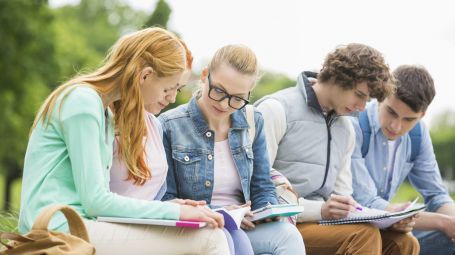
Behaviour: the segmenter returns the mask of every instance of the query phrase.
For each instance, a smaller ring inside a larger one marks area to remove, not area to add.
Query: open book
[[[268,218],[281,217],[286,217],[298,214],[304,211],[304,210],[303,206],[299,206],[295,204],[279,204],[275,205],[268,205],[264,207],[252,211],[253,215],[253,217],[248,217],[247,219],[254,222]]]
[[[220,207],[222,208],[217,208],[212,210],[223,215],[224,219],[225,225],[224,227],[228,230],[236,230],[240,228],[242,220],[246,216],[244,215],[250,211],[250,207],[244,207],[232,210],[228,210],[224,208]]]
[[[118,223],[137,224],[149,225],[170,226],[178,227],[195,228],[202,228],[206,226],[208,224],[205,222],[189,221],[175,220],[153,219],[130,218],[114,217],[97,217],[97,221],[102,222]]]
[[[426,206],[424,205],[415,205],[415,200],[413,203],[403,210],[398,212],[390,212],[382,210],[374,209],[363,207],[362,211],[358,211],[350,213],[347,218],[334,220],[321,220],[319,223],[322,225],[335,225],[342,224],[365,223],[371,223],[381,229],[384,229],[389,227],[395,223],[401,220],[412,216],[420,212],[425,210]]]

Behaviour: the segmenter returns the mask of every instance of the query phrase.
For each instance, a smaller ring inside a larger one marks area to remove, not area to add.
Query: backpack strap
[[[248,131],[248,136],[251,143],[252,144],[253,144],[255,136],[255,128],[254,111],[254,107],[251,105],[246,105],[245,108],[245,112],[247,121],[249,126]]]
[[[412,163],[416,158],[420,151],[421,141],[422,143],[421,129],[421,125],[420,120],[409,133],[409,134],[411,141],[411,155],[410,159]]]
[[[359,113],[359,124],[362,131],[363,137],[363,142],[361,148],[362,157],[364,158],[368,152],[369,148],[370,139],[371,135],[371,130],[367,113],[366,109],[365,111]]]
[[[361,149],[362,157],[364,158],[368,152],[371,134],[371,129],[368,118],[367,111],[364,111],[359,114],[359,124],[362,131],[363,137],[363,141]],[[411,154],[410,161],[413,162],[416,158],[420,151],[421,142],[422,138],[421,131],[421,125],[420,120],[409,133],[408,133],[410,137],[411,141]]]

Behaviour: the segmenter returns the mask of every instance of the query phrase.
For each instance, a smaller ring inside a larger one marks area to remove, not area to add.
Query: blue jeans
[[[245,231],[251,242],[255,254],[290,255],[288,254],[297,255],[305,255],[305,248],[303,240],[299,232],[295,226],[289,223],[281,222],[270,222],[256,225],[255,230]]]
[[[225,229],[223,229],[224,232],[227,238],[230,251],[231,255],[252,255],[254,254],[252,246],[250,241],[244,230],[238,229],[240,230],[233,230],[229,231]]]
[[[448,236],[444,233],[440,231],[413,231],[413,233],[418,240],[420,245],[420,255],[455,255],[455,245]]]

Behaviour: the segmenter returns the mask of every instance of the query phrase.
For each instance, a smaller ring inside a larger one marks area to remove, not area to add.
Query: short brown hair
[[[394,92],[394,88],[393,79],[381,53],[375,49],[366,45],[355,43],[350,44],[337,47],[334,52],[327,55],[322,68],[318,76],[319,82],[330,82],[347,90],[354,89],[356,85],[362,82],[367,82],[371,97],[381,101]]]
[[[393,75],[396,81],[397,90],[395,95],[402,101],[410,107],[414,112],[418,112],[425,111],[434,98],[435,94],[434,81],[430,74],[423,66],[409,65],[402,65],[394,70]]]

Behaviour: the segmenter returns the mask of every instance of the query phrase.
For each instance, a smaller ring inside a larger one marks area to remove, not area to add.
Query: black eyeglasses
[[[227,98],[228,98],[228,104],[231,108],[239,110],[246,106],[249,102],[248,100],[238,96],[232,95],[228,93],[223,89],[216,86],[212,85],[210,73],[208,75],[208,80],[209,90],[208,94],[209,98],[215,101],[220,102]],[[248,99],[250,96],[250,92],[248,92]]]

